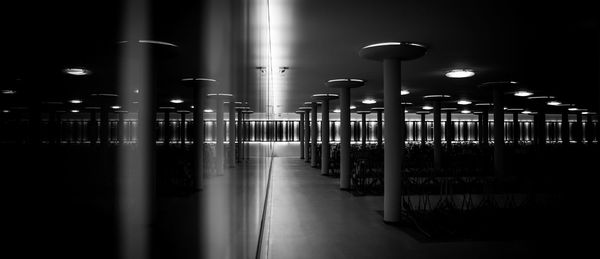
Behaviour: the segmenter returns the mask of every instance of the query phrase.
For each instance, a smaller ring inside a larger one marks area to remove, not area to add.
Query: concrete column
[[[378,107],[370,109],[377,112],[377,133],[376,131],[377,139],[377,144],[378,148],[382,148],[383,142],[383,119],[382,117],[384,109],[383,107]]]
[[[437,172],[442,169],[442,142],[441,144],[442,128],[441,116],[442,108],[442,101],[446,101],[451,97],[448,95],[428,95],[423,98],[433,103],[433,109],[434,129],[433,127],[434,133],[433,145],[434,159],[434,168]]]
[[[120,144],[124,144],[124,135],[125,129],[124,131],[125,120],[124,118],[127,111],[118,111],[118,122],[117,127],[118,143]]]
[[[427,137],[427,132],[426,115],[429,113],[427,112],[420,112],[422,111],[416,113],[421,116],[420,126],[421,124],[421,143],[422,145],[426,145]]]
[[[489,119],[489,115],[487,110],[484,110],[482,114],[482,125],[480,125],[481,127],[481,144],[484,144],[482,145],[487,146],[489,142]]]
[[[109,108],[105,105],[101,107],[100,114],[100,144],[104,146],[108,145],[109,141],[109,117],[108,119]]]
[[[494,112],[494,166],[495,176],[499,177],[503,177],[505,175],[504,166],[505,149],[504,134],[504,109],[503,111],[504,104],[502,87],[494,87],[493,90]]]
[[[519,117],[519,113],[518,111],[514,111],[513,114],[513,141],[514,145],[515,145],[519,144],[520,138],[520,128]]]
[[[437,100],[434,104],[434,116],[433,114],[434,120],[434,169],[437,171],[441,170],[442,157],[441,146],[441,102]]]
[[[567,111],[563,111],[562,115],[561,116],[561,140],[564,145],[565,143],[565,145],[570,143],[569,124],[569,115]]]
[[[250,149],[249,145],[249,141],[246,144],[246,148],[245,146],[243,156],[242,158],[244,158],[247,160],[249,160]],[[247,120],[249,123],[250,114],[254,113],[252,110],[246,109],[242,111],[245,117],[244,116],[244,120]],[[244,132],[248,132],[249,135],[250,133],[250,127],[246,127],[244,131]],[[250,136],[244,136],[248,138],[246,139],[250,140]],[[245,124],[247,124],[246,122]]]
[[[170,110],[165,110],[164,112],[163,123],[164,131],[163,129],[164,135],[163,141],[164,145],[169,145],[170,143],[171,137],[170,118]]]
[[[338,94],[316,94],[312,97],[322,101],[322,109],[321,132],[321,174],[325,175],[329,174],[330,152],[330,140],[329,136],[330,132],[329,121],[329,100],[338,98]]]
[[[364,58],[380,61],[383,61],[385,125],[384,133],[386,142],[384,152],[384,222],[397,222],[401,220],[403,210],[402,205],[403,198],[401,189],[402,179],[402,161],[405,147],[404,134],[405,117],[404,110],[402,106],[401,85],[401,65],[402,61],[415,59],[424,55],[427,49],[425,46],[417,43],[401,42],[389,42],[370,45],[361,49],[359,55]]]
[[[300,145],[300,159],[304,159],[304,135],[304,111],[300,110],[299,110],[295,112],[300,115],[300,119],[298,127],[298,134]]]
[[[194,188],[197,190],[202,190],[204,185],[205,165],[204,167],[205,161],[204,144],[205,140],[204,117],[204,110],[206,106],[206,92],[205,88],[217,80],[206,78],[191,78],[187,79],[183,79],[181,83],[193,89],[193,107],[192,111],[193,115],[193,122],[191,130],[192,134],[192,139],[193,169],[193,176]]]
[[[449,151],[452,147],[452,141],[454,137],[454,129],[452,123],[452,111],[446,111],[445,133],[445,135],[447,148]]]
[[[592,114],[587,114],[587,120],[585,129],[586,135],[585,133],[586,138],[586,142],[589,144],[592,144],[593,142],[593,136],[594,132],[593,127],[593,118]]]
[[[351,168],[352,166],[350,158],[351,142],[350,127],[350,110],[351,88],[360,87],[364,85],[364,81],[360,79],[334,79],[328,81],[326,85],[335,88],[339,88],[340,98],[340,190],[347,190],[351,188]]]
[[[236,164],[236,160],[235,156],[236,152],[236,125],[235,114],[236,116],[235,108],[236,104],[241,104],[241,102],[236,103],[232,101],[228,103],[229,113],[228,111],[229,118],[228,137],[229,143],[228,156],[228,163],[230,168],[234,168]]]
[[[216,167],[217,175],[223,175],[224,171],[225,161],[225,155],[224,142],[225,134],[224,111],[224,98],[231,98],[232,96],[231,94],[217,93],[215,94],[210,94],[207,96],[215,97],[216,115],[216,130],[215,159],[215,163]]]
[[[577,112],[576,113],[576,124],[575,131],[576,140],[578,144],[582,144],[583,142],[583,117],[581,112],[579,111]]]
[[[540,110],[536,116],[537,116],[537,124],[534,126],[536,127],[537,143],[540,146],[545,146],[546,142],[546,116],[545,111],[541,110]]]
[[[304,152],[305,162],[310,162],[309,150],[310,148],[310,139],[311,135],[310,130],[310,120],[309,116],[311,108],[310,107],[306,107],[303,109],[305,113],[304,115],[305,119],[304,130],[304,144],[303,142],[304,148]]]
[[[248,107],[236,107],[238,119],[237,120],[237,149],[236,162],[240,162],[244,152],[243,139],[244,131],[244,127],[243,110],[248,109]]]
[[[366,147],[367,134],[367,130],[366,115],[370,113],[370,111],[357,111],[356,113],[361,115],[361,144],[363,148]]]
[[[178,110],[180,111],[176,111],[180,114],[180,126],[179,130],[180,142],[180,146],[183,150],[185,148],[186,140],[186,114],[190,112],[186,110]]]
[[[310,158],[311,163],[311,167],[317,167],[317,133],[318,129],[317,120],[317,111],[318,103],[316,102],[312,102],[311,117],[311,160]]]
[[[90,116],[90,121],[88,127],[88,136],[91,145],[95,145],[97,143],[98,133],[98,129],[97,114],[95,109],[91,109],[89,110]]]

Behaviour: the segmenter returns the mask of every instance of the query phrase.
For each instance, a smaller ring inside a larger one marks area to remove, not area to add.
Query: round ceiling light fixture
[[[91,71],[87,69],[83,68],[67,68],[63,69],[63,72],[70,75],[79,76],[87,75],[91,74]]]
[[[172,103],[178,104],[183,103],[183,100],[181,99],[173,99],[169,101]]]
[[[122,106],[115,105],[110,107],[112,108],[110,109],[120,109],[121,107]]]
[[[547,105],[554,106],[558,106],[562,104],[561,102],[557,101],[551,101],[547,102]]]
[[[462,105],[468,105],[472,103],[472,102],[468,100],[463,99],[458,101],[457,100],[457,104]]]
[[[71,99],[73,100],[69,100],[69,103],[75,104],[79,104],[83,102],[82,100],[76,99]]]
[[[421,109],[426,110],[433,110],[434,108],[434,107],[426,105],[421,107],[423,108]]]
[[[466,78],[471,77],[475,75],[475,73],[473,70],[469,69],[454,69],[445,73],[445,76],[449,78]]]
[[[363,102],[361,103],[366,104],[373,104],[377,103],[376,100],[375,100],[371,98],[367,98],[361,101]]]
[[[472,112],[469,110],[461,110],[460,112],[463,114],[469,114]]]
[[[514,93],[514,96],[523,97],[528,97],[532,95],[533,95],[533,93],[528,91],[522,90],[520,91],[518,91]]]

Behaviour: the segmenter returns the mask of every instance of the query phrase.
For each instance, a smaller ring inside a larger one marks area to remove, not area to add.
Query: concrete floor
[[[470,242],[454,242],[424,243],[417,240],[399,228],[383,223],[381,214],[377,211],[383,211],[383,196],[368,196],[356,197],[349,193],[339,190],[338,179],[321,176],[319,169],[312,168],[297,156],[275,157],[273,163],[271,210],[269,218],[270,227],[265,230],[268,238],[268,249],[262,258],[427,258],[531,258],[540,255],[535,241]]]

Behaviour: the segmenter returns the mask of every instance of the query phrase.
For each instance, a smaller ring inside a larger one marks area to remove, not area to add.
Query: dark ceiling
[[[360,99],[370,96],[382,102],[382,68],[378,62],[362,59],[357,55],[360,48],[369,44],[388,41],[411,41],[423,43],[430,47],[426,56],[403,64],[403,85],[412,93],[405,98],[417,105],[423,104],[423,95],[446,94],[481,101],[490,101],[491,93],[477,87],[481,83],[492,81],[517,81],[537,94],[554,95],[561,101],[597,111],[600,100],[600,29],[597,11],[591,1],[547,2],[533,5],[517,1],[483,1],[469,0],[447,1],[402,1],[380,0],[363,1],[321,0],[270,0],[271,4],[281,4],[290,10],[290,25],[285,30],[291,37],[287,45],[290,54],[283,85],[275,85],[285,93],[277,103],[283,112],[293,112],[315,93],[336,92],[323,84],[329,79],[350,77],[366,79],[367,85],[353,90],[353,104],[361,106]],[[47,1],[14,3],[3,8],[11,16],[2,15],[3,51],[2,89],[18,89],[18,96],[1,96],[2,106],[22,106],[28,100],[63,100],[82,97],[97,92],[116,92],[119,48],[117,42],[121,40],[122,1]],[[176,54],[158,66],[161,102],[177,96],[191,99],[191,92],[179,84],[179,79],[195,74],[202,63],[198,46],[211,46],[219,41],[202,39],[197,32],[204,18],[200,2],[184,1],[155,1],[152,11],[152,39],[172,42],[179,46]],[[466,79],[448,79],[443,74],[451,68],[471,68],[478,74]],[[60,69],[72,66],[85,66],[94,72],[89,77],[74,77],[62,73]],[[509,106],[531,105],[515,97],[510,97]],[[231,17],[232,13],[214,13],[212,17]],[[252,91],[242,93],[252,101]],[[248,71],[261,64],[247,64]],[[338,107],[336,100],[331,108]],[[231,0],[231,6],[238,2]]]

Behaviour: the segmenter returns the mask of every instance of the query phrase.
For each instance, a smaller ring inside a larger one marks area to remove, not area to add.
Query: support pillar
[[[364,85],[364,81],[360,79],[335,79],[327,81],[327,87],[339,88],[340,92],[340,166],[340,190],[347,190],[351,188],[351,168],[352,166],[350,158],[351,143],[350,130],[350,110],[351,88],[360,87]]]
[[[164,131],[163,143],[165,146],[170,144],[171,136],[170,117],[170,110],[168,109],[164,111],[163,124],[163,133]]]
[[[424,111],[420,111],[416,113],[419,114],[421,118],[420,122],[421,128],[421,145],[426,145],[427,137],[427,132],[426,115],[430,112]]]
[[[367,130],[366,115],[370,113],[370,111],[357,111],[356,113],[361,115],[361,145],[364,149],[366,146],[367,134]]]
[[[424,96],[424,100],[433,101],[433,119],[434,123],[433,132],[434,137],[433,142],[434,164],[434,169],[439,172],[442,168],[442,142],[441,138],[442,134],[442,121],[441,123],[442,102],[447,100],[451,97],[448,95],[439,94],[441,95],[430,95]]]
[[[179,110],[177,111],[180,115],[180,125],[179,129],[180,143],[180,148],[183,150],[185,148],[186,142],[186,114],[190,112],[186,110]]]
[[[561,116],[561,140],[564,145],[566,145],[570,143],[570,139],[569,124],[569,115],[567,111],[563,111],[562,115]]]
[[[311,160],[310,158],[311,167],[317,167],[317,133],[318,129],[317,118],[317,111],[318,103],[316,102],[312,102],[311,105],[312,105],[311,114],[311,131],[310,129],[311,137]]]
[[[575,130],[576,142],[579,144],[583,144],[583,117],[581,112],[577,110],[576,115],[576,125]]]
[[[404,132],[405,118],[404,110],[402,106],[401,87],[401,61],[419,58],[425,54],[427,47],[418,43],[400,42],[388,42],[384,43],[369,45],[361,49],[359,55],[364,58],[381,61],[383,61],[385,124],[384,132],[386,141],[384,152],[384,222],[397,222],[401,220],[403,212],[402,204],[403,198],[401,189],[402,187],[402,165],[405,146]]]
[[[235,168],[236,164],[236,128],[236,113],[235,108],[236,110],[236,104],[241,104],[241,102],[236,102],[230,101],[232,102],[228,102],[228,106],[229,110],[228,114],[229,116],[228,139],[229,143],[228,156],[227,154],[228,159],[228,163],[230,168]]]
[[[382,117],[384,109],[383,107],[376,107],[371,109],[372,111],[376,111],[377,113],[377,129],[376,133],[377,137],[377,146],[378,148],[382,148],[383,146],[383,119]]]
[[[224,175],[225,157],[225,150],[224,146],[225,132],[224,109],[224,98],[229,98],[234,95],[223,93],[217,93],[215,94],[208,94],[209,97],[215,97],[216,115],[216,128],[215,130],[216,134],[215,155],[216,175]]]
[[[310,138],[311,134],[310,127],[310,117],[309,119],[311,107],[303,107],[302,110],[304,110],[304,116],[305,120],[304,125],[304,162],[309,163],[310,161],[310,156],[308,152],[309,152],[310,148]]]
[[[338,98],[338,94],[316,94],[312,97],[322,101],[322,109],[321,132],[321,175],[329,175],[330,151],[330,140],[329,133],[330,135],[329,118],[329,100]]]
[[[300,115],[300,119],[298,127],[298,137],[300,145],[300,159],[304,160],[304,147],[303,143],[304,139],[304,111],[300,110],[297,110],[296,113]]]
[[[193,107],[192,111],[193,115],[193,122],[191,127],[193,163],[193,176],[194,188],[197,190],[202,190],[204,183],[205,168],[204,164],[206,159],[204,149],[205,138],[204,119],[204,111],[206,104],[205,95],[206,97],[205,89],[212,83],[216,82],[216,80],[207,78],[189,78],[181,80],[183,84],[193,89]]]
[[[519,113],[518,111],[514,111],[513,114],[513,141],[514,145],[518,145],[520,141],[520,130]]]

